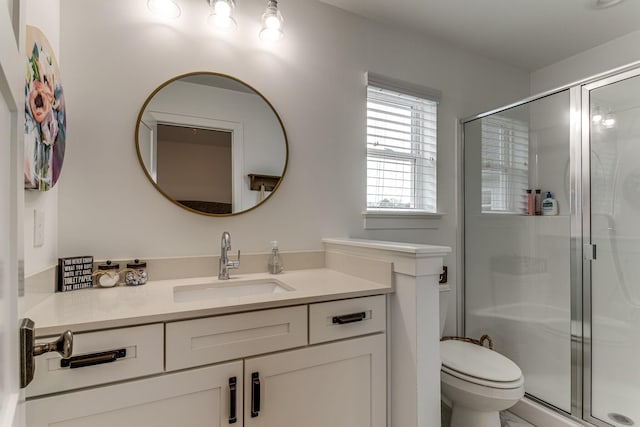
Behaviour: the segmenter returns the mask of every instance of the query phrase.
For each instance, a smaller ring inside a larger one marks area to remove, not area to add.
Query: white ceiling
[[[640,29],[640,0],[627,0],[615,6],[598,10],[592,7],[594,0],[319,0],[326,3],[375,20],[410,28],[492,58],[532,71]]]

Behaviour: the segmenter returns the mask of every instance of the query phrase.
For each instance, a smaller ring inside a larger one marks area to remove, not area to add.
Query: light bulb
[[[276,0],[269,0],[266,11],[262,16],[262,28],[259,34],[260,39],[267,41],[278,41],[283,37],[283,33],[282,29],[283,25],[283,17],[278,9]]]
[[[214,7],[214,11],[216,15],[229,17],[231,13],[231,6],[225,1],[221,0],[216,2]]]
[[[260,31],[259,36],[261,40],[266,41],[277,41],[281,39],[283,35],[283,33],[282,32],[278,30],[265,28]]]
[[[181,10],[178,4],[173,0],[148,0],[147,5],[150,11],[155,14],[164,18],[170,18],[174,19],[179,17],[181,14]]]
[[[597,113],[592,116],[592,122],[595,124],[599,124],[602,120],[602,115],[598,113]]]
[[[235,29],[237,26],[235,19],[231,15],[233,7],[234,9],[235,4],[234,0],[210,0],[210,4],[214,11],[209,17],[208,20],[209,25],[220,29],[229,30]]]
[[[278,17],[276,16],[268,16],[265,20],[264,27],[265,25],[265,28],[276,30],[281,28],[282,23]]]
[[[232,17],[228,16],[221,16],[214,13],[208,17],[208,24],[213,27],[224,30],[233,30],[237,27],[237,23]]]

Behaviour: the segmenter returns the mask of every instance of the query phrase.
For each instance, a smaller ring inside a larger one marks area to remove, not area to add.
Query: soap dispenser
[[[557,200],[552,197],[552,193],[551,192],[547,192],[546,198],[543,200],[542,205],[542,214],[545,215],[558,215],[558,205]]]
[[[277,274],[283,272],[283,264],[281,256],[278,247],[278,241],[272,241],[271,244],[272,249],[269,258],[268,265],[268,269],[269,273],[273,274]]]

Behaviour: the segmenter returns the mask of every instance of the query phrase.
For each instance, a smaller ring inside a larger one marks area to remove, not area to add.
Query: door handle
[[[20,327],[20,345],[21,361],[20,384],[21,388],[25,388],[33,379],[35,371],[35,366],[34,357],[54,351],[66,358],[71,356],[73,349],[73,335],[71,331],[67,330],[54,341],[47,343],[35,344],[35,323],[30,319],[26,318],[22,320]]]

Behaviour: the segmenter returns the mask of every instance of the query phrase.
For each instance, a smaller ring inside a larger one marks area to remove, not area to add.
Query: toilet
[[[441,393],[452,405],[451,427],[500,427],[499,411],[508,409],[520,400],[524,395],[524,379],[520,368],[511,360],[496,352],[472,343],[455,340],[440,341],[442,366],[441,371]],[[441,285],[440,292],[440,331],[442,337],[447,311],[449,288]]]

